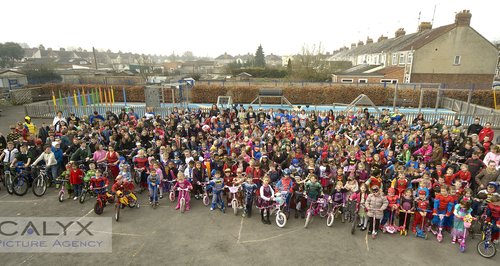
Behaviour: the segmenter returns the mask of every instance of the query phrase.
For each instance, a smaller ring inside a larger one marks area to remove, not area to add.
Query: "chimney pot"
[[[406,34],[406,30],[405,32],[404,28],[399,28],[395,33],[395,37],[397,38],[405,35]]]
[[[458,26],[470,26],[471,19],[472,13],[471,15],[470,10],[464,10],[462,11],[457,13],[455,17],[455,24]]]

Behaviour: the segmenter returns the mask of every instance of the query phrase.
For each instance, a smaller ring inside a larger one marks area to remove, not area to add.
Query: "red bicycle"
[[[97,198],[96,202],[94,206],[94,211],[96,214],[101,215],[107,203],[111,203],[110,204],[114,203],[114,195],[106,191],[103,187],[98,187],[100,188],[93,188],[94,191],[97,196]]]

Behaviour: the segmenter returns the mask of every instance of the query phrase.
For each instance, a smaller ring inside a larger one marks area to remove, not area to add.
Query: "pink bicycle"
[[[307,228],[311,221],[313,216],[315,216],[321,213],[326,211],[324,207],[327,202],[327,200],[323,198],[319,198],[315,201],[311,202],[309,207],[307,211],[306,212],[306,218],[304,226],[304,228]]]
[[[228,188],[230,193],[232,194],[231,206],[232,206],[234,214],[237,215],[239,207],[238,202],[236,195],[236,194],[239,190],[241,186],[236,186],[232,185],[234,186],[226,186],[226,188]]]
[[[181,213],[184,213],[186,209],[186,196],[189,192],[189,188],[179,188],[178,186],[177,191],[179,191],[179,208]]]

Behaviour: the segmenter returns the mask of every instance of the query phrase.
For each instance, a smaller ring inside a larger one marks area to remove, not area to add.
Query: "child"
[[[96,172],[96,168],[95,163],[91,162],[90,164],[89,162],[89,170],[86,172],[84,177],[83,180],[87,186],[88,185],[89,185],[90,180],[92,176],[95,176]]]
[[[453,168],[449,167],[446,171],[446,174],[444,176],[445,180],[445,184],[448,186],[452,186],[454,182],[456,175],[454,175]]]
[[[109,180],[104,176],[102,176],[102,171],[100,170],[96,170],[95,172],[95,176],[92,176],[91,180],[90,181],[90,189],[96,189],[96,193],[99,194],[106,192],[109,184]]]
[[[491,196],[491,201],[487,206],[487,210],[488,220],[489,218],[491,222],[494,226],[495,224],[497,225],[493,227],[492,236],[492,240],[494,243],[498,243],[500,227],[500,196],[498,194]]]
[[[346,193],[347,191],[344,187],[343,189],[343,185],[342,181],[338,181],[335,186],[331,193],[331,199],[334,204],[334,205],[341,206],[341,208],[340,210],[342,214],[345,211],[343,210],[346,200]]]
[[[418,226],[421,230],[425,230],[426,226],[426,217],[429,211],[429,201],[427,197],[428,195],[425,190],[419,190],[418,193],[418,198],[415,203],[416,207],[416,211],[414,216],[414,220],[412,228],[412,232],[416,233],[416,229]]]
[[[471,178],[471,173],[468,169],[468,165],[466,164],[462,164],[460,167],[460,171],[459,171],[455,174],[455,178],[457,178],[457,180],[460,180],[462,184],[462,187],[468,187],[470,186]]]
[[[389,203],[388,202],[387,198],[382,195],[378,186],[374,185],[372,188],[372,193],[368,196],[366,200],[367,214],[369,221],[368,220],[369,225],[368,234],[372,234],[372,231],[376,235],[380,225],[380,221],[383,217],[383,214]]]
[[[403,226],[405,226],[405,231],[409,231],[410,222],[411,214],[409,213],[413,212],[414,208],[414,202],[411,189],[406,189],[400,200],[401,211],[399,213],[399,226],[402,230]],[[406,220],[406,225],[405,222],[405,218]]]
[[[154,171],[157,173],[157,177],[160,181],[159,193],[159,198],[162,199],[163,197],[164,186],[165,188],[166,186],[166,182],[167,180],[163,178],[163,172],[160,166],[160,165],[159,161],[155,160],[151,160],[151,163],[152,167],[150,170],[150,172]]]
[[[193,170],[193,176],[192,174],[193,180],[193,191],[195,199],[199,200],[202,196],[203,195],[202,182],[205,182],[206,176],[205,172],[202,168],[202,162],[198,161],[195,162],[195,167]]]
[[[408,187],[408,183],[409,183],[406,177],[404,172],[400,172],[399,174],[398,172],[398,178],[393,180],[391,186],[396,189],[397,193],[398,196],[401,197],[402,193],[405,192]]]
[[[130,165],[126,162],[124,158],[122,157],[120,157],[120,161],[119,168],[120,170],[119,175],[120,175],[128,181],[132,181],[132,177],[130,171]],[[123,161],[122,159],[123,158]]]
[[[84,175],[82,170],[78,168],[76,164],[74,163],[72,164],[72,168],[70,171],[70,184],[71,184],[73,188],[73,192],[74,196],[73,200],[77,200],[81,193],[82,188],[83,178]]]
[[[440,224],[440,221],[439,214],[445,214],[446,217],[449,217],[451,214],[453,206],[452,201],[453,203],[453,199],[448,193],[448,188],[445,184],[440,187],[440,193],[435,196],[434,202],[433,213],[434,217],[432,221],[433,228],[431,228],[432,231],[436,236],[437,232],[437,228]]]
[[[360,189],[358,193],[354,194],[353,195],[352,199],[356,200],[358,205],[358,215],[360,218],[360,223],[357,225],[359,226],[361,231],[365,231],[367,229],[368,219],[366,215],[366,205],[365,205],[367,197],[368,197],[367,187],[364,183],[360,185]]]
[[[190,182],[185,178],[185,175],[181,172],[179,172],[177,177],[177,181],[175,185],[174,186],[174,191],[178,188],[192,190],[192,186]],[[189,191],[184,191],[185,206],[185,210],[188,211],[190,210],[190,195]],[[177,204],[176,209],[177,211],[180,207],[180,201],[181,197],[179,195]],[[178,192],[181,193],[181,191]]]
[[[453,228],[451,232],[452,239],[452,243],[455,244],[457,240],[462,238],[467,237],[467,230],[464,226],[464,222],[463,220],[465,216],[470,215],[472,211],[470,203],[468,201],[462,200],[460,203],[455,205],[454,208],[454,217]]]
[[[242,183],[242,187],[245,193],[245,197],[244,212],[241,216],[246,217],[250,218],[252,213],[252,207],[254,194],[257,189],[257,185],[252,182],[252,177],[248,177],[244,183]]]
[[[231,172],[231,170],[230,168],[226,168],[224,171],[224,175],[223,180],[224,180],[224,184],[226,187],[233,186],[233,181],[234,177]],[[231,207],[232,195],[233,194],[228,191],[230,190],[226,188],[224,193],[226,194],[226,198],[228,205],[228,207]]]
[[[375,186],[380,189],[381,189],[382,185],[382,182],[381,173],[379,169],[375,169],[373,172],[371,177],[366,181],[366,186],[367,184],[370,191],[375,187]]]
[[[354,174],[354,173],[351,172],[346,183],[344,187],[345,188],[348,195],[347,194],[347,199],[353,193],[357,192],[359,190],[359,186]]]
[[[388,206],[386,210],[384,211],[384,215],[382,221],[381,220],[381,225],[385,225],[385,224],[388,220],[390,217],[392,212],[393,221],[389,221],[393,223],[395,219],[395,213],[397,213],[399,209],[399,196],[395,194],[395,189],[391,187],[391,188],[388,189],[388,194],[386,197],[388,202]]]
[[[261,210],[261,220],[263,224],[271,224],[270,219],[270,213],[271,201],[273,200],[274,196],[274,191],[270,185],[270,179],[268,176],[264,176],[262,185],[260,188],[260,198],[259,207]],[[264,211],[266,211],[266,219],[264,219]]]
[[[316,201],[320,195],[323,195],[321,184],[317,182],[317,179],[316,175],[312,174],[310,175],[309,176],[310,180],[306,183],[305,188],[305,192],[304,192],[307,197],[307,207],[309,208],[312,203]]]
[[[366,168],[365,164],[361,163],[359,164],[358,165],[358,171],[357,171],[359,176],[358,178],[359,184],[364,183],[368,180],[370,176],[369,175],[366,169]]]
[[[72,164],[70,163],[69,162],[66,166],[66,170],[62,172],[59,176],[57,180],[57,181],[61,182],[56,184],[56,189],[60,188],[61,185],[64,185],[66,188],[68,192],[68,199],[70,199],[70,196],[72,192],[72,188],[69,182],[62,182],[62,180],[66,180],[69,181],[70,179],[70,175],[72,168]]]
[[[159,205],[158,204],[158,197],[160,181],[159,177],[157,176],[157,172],[155,171],[151,171],[149,176],[147,178],[147,182],[150,195],[150,205],[155,204]]]
[[[224,181],[221,177],[221,172],[217,169],[214,174],[214,178],[210,181],[209,186],[212,190],[212,195],[213,193],[212,200],[211,211],[213,211],[219,204],[221,209],[221,210],[224,214],[225,212],[225,207],[224,202],[222,199],[222,192],[224,188]]]

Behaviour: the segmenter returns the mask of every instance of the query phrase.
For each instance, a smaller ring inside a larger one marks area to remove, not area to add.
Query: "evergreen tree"
[[[265,61],[265,59],[263,49],[261,45],[260,44],[256,52],[255,57],[255,67],[260,67],[264,68],[266,64]]]

